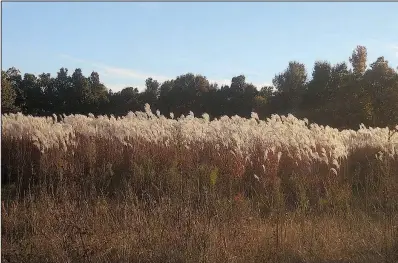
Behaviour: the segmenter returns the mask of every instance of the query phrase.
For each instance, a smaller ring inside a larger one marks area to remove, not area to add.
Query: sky
[[[137,87],[142,91],[145,87],[145,79],[151,77],[161,82],[189,72],[206,76],[212,83],[229,84],[232,77],[244,74],[247,81],[259,87],[271,84],[274,75],[285,70],[290,60],[306,64],[308,75],[312,73],[314,62],[318,60],[327,60],[333,64],[347,61],[357,44],[367,46],[369,64],[383,55],[395,69],[398,65],[398,3],[334,2],[246,2],[59,2],[6,2],[2,2],[2,70],[15,67],[23,73],[40,74],[44,72],[55,76],[61,67],[67,67],[71,75],[76,68],[80,68],[87,77],[93,70],[99,73],[101,81],[110,89],[118,91],[127,86]]]

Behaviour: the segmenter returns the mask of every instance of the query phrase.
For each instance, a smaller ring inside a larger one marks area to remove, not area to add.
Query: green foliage
[[[263,119],[273,114],[293,114],[300,118],[307,118],[312,122],[339,128],[358,128],[361,123],[370,126],[395,126],[398,122],[398,72],[388,64],[384,57],[380,57],[373,63],[367,66],[367,49],[363,46],[356,46],[349,59],[352,70],[344,62],[333,65],[326,61],[316,61],[309,80],[305,66],[297,61],[291,61],[283,72],[276,74],[273,80],[273,87],[258,87],[246,82],[246,77],[242,75],[232,77],[230,85],[219,86],[209,82],[205,76],[187,73],[161,83],[150,77],[145,80],[145,90],[141,92],[136,87],[127,87],[117,92],[108,91],[97,72],[92,72],[89,77],[84,76],[81,69],[76,69],[70,76],[67,69],[62,67],[54,78],[48,72],[37,76],[27,73],[23,75],[15,68],[10,68],[6,72],[2,71],[2,108],[4,113],[21,111],[25,114],[50,116],[54,114],[112,114],[116,116],[126,115],[130,111],[144,110],[144,104],[149,103],[154,111],[158,110],[167,117],[171,111],[177,118],[182,114],[187,115],[191,110],[197,117],[207,112],[213,119],[224,115],[231,116],[236,115],[249,118],[253,110]]]
[[[17,96],[16,92],[12,87],[11,83],[8,79],[6,72],[2,71],[1,74],[1,103],[2,113],[8,113],[16,111],[17,107],[15,105],[16,96]]]

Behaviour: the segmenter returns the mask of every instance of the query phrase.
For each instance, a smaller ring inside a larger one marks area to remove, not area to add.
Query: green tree
[[[57,94],[54,91],[54,78],[51,77],[50,73],[43,73],[38,76],[38,84],[43,93],[43,99],[42,110],[43,114],[47,115],[51,115],[51,114],[56,112],[56,98]]]
[[[9,80],[7,79],[7,75],[5,71],[1,71],[1,111],[4,115],[4,113],[10,113],[15,112],[19,109],[15,106],[15,100],[17,95]]]
[[[383,58],[385,57],[379,57],[375,62],[371,64],[369,69],[366,72],[364,76],[365,87],[365,91],[369,99],[369,107],[373,113],[371,125],[374,126],[392,126],[398,122],[398,74],[391,66],[390,68],[388,61]]]
[[[186,114],[190,111],[192,111],[196,114],[201,114],[203,107],[203,100],[202,95],[209,91],[210,85],[206,77],[199,75],[195,75],[191,73],[188,73],[183,75],[178,76],[175,80],[167,83],[161,87],[161,99],[166,99],[167,103],[169,104],[168,111],[173,113],[177,116],[182,114]],[[165,103],[160,103],[163,105]]]
[[[315,61],[314,68],[312,74],[312,78],[309,82],[304,96],[303,97],[303,103],[302,108],[305,112],[306,117],[319,123],[323,119],[326,117],[328,110],[325,106],[329,102],[333,100],[333,87],[331,86],[332,74],[332,67],[329,62],[325,61]]]
[[[7,79],[10,83],[12,88],[15,90],[16,94],[15,104],[18,109],[20,110],[23,108],[26,101],[25,95],[21,89],[22,76],[20,71],[14,67],[10,67],[6,72]]]
[[[145,82],[145,84],[146,88],[141,97],[143,102],[151,105],[152,110],[156,110],[157,106],[158,108],[157,101],[160,94],[160,83],[152,78],[147,78]]]
[[[89,110],[88,104],[89,105],[91,101],[89,80],[84,76],[81,69],[77,68],[72,74],[71,79],[72,85],[68,95],[68,106],[70,111],[74,111],[79,113],[88,114]]]
[[[73,84],[71,80],[71,78],[68,74],[68,69],[66,68],[61,68],[57,74],[57,76],[54,81],[53,91],[54,97],[53,96],[54,102],[54,106],[56,113],[61,114],[69,114],[73,112],[73,110],[70,104],[70,102],[74,99],[70,98],[73,96]]]
[[[23,107],[23,112],[27,114],[38,115],[44,115],[45,99],[44,92],[41,87],[37,77],[34,74],[26,73],[20,85],[20,89],[21,89],[26,99],[25,103]]]
[[[303,95],[306,89],[307,74],[306,72],[305,65],[295,61],[291,61],[285,71],[275,76],[273,80],[273,84],[279,93],[279,99],[281,103],[283,103],[285,107],[284,114],[289,113],[297,114],[298,110],[301,105]]]
[[[238,75],[240,76],[233,77],[231,81],[231,84],[230,89],[234,92],[239,93],[244,92],[244,90],[246,86],[246,77],[243,75]]]
[[[88,78],[88,83],[89,87],[88,98],[89,109],[91,113],[96,114],[100,114],[109,102],[108,93],[106,88],[104,84],[100,82],[100,77],[98,73],[93,71]]]

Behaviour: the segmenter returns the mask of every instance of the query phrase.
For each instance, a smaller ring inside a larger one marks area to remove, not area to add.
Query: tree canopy
[[[398,74],[397,69],[392,68],[383,56],[368,65],[366,46],[357,46],[348,59],[350,66],[344,62],[333,65],[327,61],[316,61],[312,71],[307,71],[304,64],[297,61],[290,61],[285,70],[275,75],[272,87],[257,87],[247,82],[244,74],[231,78],[231,85],[220,86],[210,82],[205,76],[187,73],[161,83],[149,76],[145,82],[146,89],[140,93],[136,87],[125,87],[122,91],[112,92],[102,83],[98,72],[92,72],[87,78],[79,67],[70,74],[67,68],[61,68],[55,77],[48,73],[37,75],[26,73],[22,76],[19,70],[14,67],[2,72],[1,77],[2,90],[1,103],[2,113],[17,112],[38,116],[48,116],[54,114],[101,114],[120,116],[132,111],[143,110],[146,103],[150,104],[154,112],[158,110],[167,117],[171,111],[175,116],[186,115],[191,111],[197,116],[207,112],[213,119],[223,115],[249,117],[254,110],[262,118],[275,114],[292,114],[300,118],[306,118],[313,122],[338,128],[358,128],[361,123],[370,126],[395,126],[398,122]]]

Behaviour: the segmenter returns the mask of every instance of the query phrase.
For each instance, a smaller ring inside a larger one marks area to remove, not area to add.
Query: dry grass
[[[2,215],[2,257],[10,262],[396,262],[398,258],[397,213],[388,220],[382,215],[371,217],[362,212],[352,214],[326,213],[320,215],[299,213],[275,214],[263,217],[245,202],[219,203],[196,209],[184,203],[175,203],[165,200],[148,208],[132,200],[117,202],[100,198],[93,202],[68,200],[59,202],[47,198],[22,202],[12,202],[4,208]]]
[[[34,118],[18,115],[3,116],[2,137],[2,261],[11,262],[315,262],[398,262],[398,160],[395,148],[398,144],[398,138],[388,129],[367,129],[363,127],[358,131],[339,131],[315,125],[311,126],[290,116],[286,119],[275,117],[267,122],[234,118],[210,122],[190,117],[174,121],[138,113],[124,119],[88,118],[81,116],[69,116],[57,124],[50,119]]]

